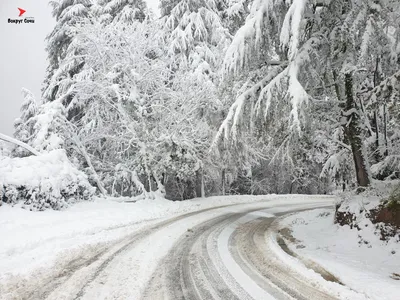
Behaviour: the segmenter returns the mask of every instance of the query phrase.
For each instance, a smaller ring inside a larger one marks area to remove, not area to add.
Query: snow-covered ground
[[[88,281],[86,293],[91,296],[90,278],[97,267],[116,255],[117,251],[136,239],[131,237],[146,232],[155,224],[173,219],[173,224],[164,227],[158,231],[151,231],[151,235],[146,237],[135,247],[135,251],[128,251],[114,260],[111,268],[115,273],[106,273],[107,278],[120,278],[122,267],[129,270],[121,275],[132,280],[132,271],[137,273],[135,285],[129,284],[114,291],[119,293],[128,289],[129,294],[139,294],[146,284],[159,260],[168,253],[169,249],[188,229],[204,221],[220,216],[228,215],[246,209],[273,208],[277,206],[283,207],[283,211],[303,207],[315,207],[333,204],[334,198],[330,196],[271,195],[267,196],[238,196],[216,197],[179,202],[173,202],[159,199],[128,203],[99,199],[94,202],[82,202],[63,211],[55,211],[33,212],[6,205],[0,208],[0,239],[2,243],[0,250],[0,299],[41,298],[58,299],[67,292],[79,288],[79,283]],[[57,284],[64,281],[77,267],[81,268],[59,289]],[[175,217],[190,212],[196,212],[196,214],[181,220]],[[112,283],[102,290],[106,295],[110,288],[117,289]],[[34,294],[36,289],[48,291],[39,295]],[[210,211],[197,212],[204,209],[220,207],[224,207]],[[103,286],[100,277],[97,283],[96,287]],[[225,207],[229,204],[242,204],[239,206]],[[121,268],[115,266],[121,260]],[[87,299],[99,299],[94,296]],[[137,299],[128,297],[123,299]],[[125,255],[130,258],[125,260]]]
[[[268,214],[275,212],[273,207],[278,205],[301,205],[332,205],[336,198],[332,196],[270,195],[268,196],[224,196],[176,202],[160,199],[139,201],[134,203],[120,202],[115,199],[97,199],[92,202],[81,202],[63,211],[53,211],[33,212],[8,205],[0,206],[0,300],[2,295],[13,293],[16,289],[29,290],[43,282],[53,282],[71,267],[104,252],[108,247],[121,247],[118,243],[126,243],[126,237],[160,222],[186,213],[233,204],[244,204],[250,208],[262,205],[269,207]],[[288,243],[292,251],[319,264],[336,277],[347,286],[370,299],[397,299],[400,282],[393,278],[400,270],[400,245],[391,240],[386,245],[374,234],[373,226],[367,220],[361,224],[362,232],[333,224],[333,209],[326,208],[298,213],[280,220],[279,226],[290,228],[297,242]],[[175,226],[180,233],[172,238],[172,231],[167,234],[162,231],[158,232],[159,238],[149,237],[149,241],[141,246],[145,254],[147,247],[151,247],[167,239],[171,246],[180,234],[200,222],[217,215],[235,211],[234,207],[213,213],[195,216],[191,219],[193,224],[187,220],[182,229],[177,221]],[[291,262],[289,266],[299,273],[309,277],[312,272],[292,260],[282,259],[283,252],[277,246],[275,251],[282,261]],[[348,290],[340,291],[337,284],[323,283],[315,273],[311,278],[327,290],[336,287],[340,295],[349,294]],[[90,273],[90,268],[83,269],[78,277],[86,272]],[[164,244],[160,245],[163,253],[167,251]],[[99,262],[108,259],[106,254]],[[143,262],[144,256],[135,259]],[[224,232],[233,228],[226,228]],[[152,261],[154,266],[158,262]]]
[[[78,253],[88,247],[97,247],[106,243],[117,240],[150,224],[153,220],[170,217],[189,212],[224,205],[255,202],[263,200],[278,200],[286,201],[292,199],[300,202],[309,196],[285,196],[271,195],[269,196],[224,196],[175,202],[160,199],[131,203],[119,202],[108,199],[97,199],[92,202],[84,202],[78,203],[63,211],[57,211],[49,210],[41,212],[32,212],[5,204],[0,207],[0,282],[15,275],[26,276],[36,269],[50,267],[59,261],[67,258],[72,258]]]
[[[331,273],[344,284],[355,290],[364,294],[371,299],[385,299],[389,300],[400,299],[400,282],[396,275],[400,273],[400,243],[396,243],[394,238],[387,242],[381,241],[378,234],[374,234],[375,228],[368,219],[364,219],[358,224],[361,230],[351,229],[347,226],[340,226],[333,223],[334,211],[330,209],[318,209],[294,214],[280,221],[280,228],[290,227],[293,236],[297,241],[287,241],[290,249],[301,257],[314,261]]]
[[[203,204],[199,201],[174,202],[160,199],[149,201],[142,201],[134,203],[122,203],[108,199],[96,199],[95,201],[78,203],[63,211],[57,211],[49,210],[41,212],[33,212],[4,204],[0,209],[0,239],[1,243],[0,252],[0,280],[9,274],[25,274],[38,267],[51,266],[59,255],[67,255],[75,250],[90,245],[118,239],[133,230],[145,225],[147,221],[170,216],[211,206],[214,202],[208,201]],[[240,201],[232,198],[232,203]],[[252,198],[247,201],[257,201]]]

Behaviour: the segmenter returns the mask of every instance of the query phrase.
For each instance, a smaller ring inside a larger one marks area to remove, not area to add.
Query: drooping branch
[[[27,144],[23,142],[8,136],[4,134],[0,133],[0,140],[2,140],[10,143],[21,147],[28,151],[34,155],[38,156],[41,154],[33,148]]]
[[[226,141],[230,135],[230,127],[235,138],[237,132],[238,120],[243,112],[243,108],[246,103],[244,103],[257,94],[266,86],[283,72],[284,72],[287,66],[286,64],[277,67],[273,70],[268,75],[255,85],[240,95],[232,105],[230,108],[227,116],[220,126],[212,144],[212,148],[216,146],[221,139],[223,134],[225,137]]]
[[[379,104],[377,100],[377,98],[378,98],[382,97],[386,99],[392,95],[396,88],[400,90],[400,71],[397,72],[383,81],[370,92],[369,103],[368,101],[367,107],[370,107],[375,109]]]

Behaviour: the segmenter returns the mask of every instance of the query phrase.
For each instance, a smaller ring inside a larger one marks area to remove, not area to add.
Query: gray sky
[[[22,102],[21,88],[24,87],[30,90],[39,98],[41,85],[46,67],[46,54],[44,50],[44,40],[46,36],[52,29],[54,22],[51,16],[51,10],[47,5],[47,1],[43,0],[34,1],[30,0],[0,0],[0,66],[0,132],[7,134],[12,134],[13,130],[13,120],[19,116],[19,109]],[[35,23],[20,24],[8,23],[8,18],[18,18],[18,7],[22,8],[27,11],[23,16],[35,18]]]
[[[47,65],[44,40],[46,36],[53,29],[55,22],[51,16],[51,9],[48,5],[48,0],[0,0],[0,132],[5,134],[12,135],[13,131],[13,122],[19,115],[19,109],[23,99],[21,93],[21,88],[25,87],[34,93],[37,100],[40,99],[40,91]],[[8,18],[18,18],[18,7],[26,10],[25,17],[35,17],[35,24],[20,24],[8,23]],[[158,4],[159,0],[146,0],[150,8],[158,14]]]

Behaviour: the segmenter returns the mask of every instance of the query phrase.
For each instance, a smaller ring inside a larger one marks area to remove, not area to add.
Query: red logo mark
[[[18,9],[20,13],[19,12],[19,17],[20,17],[27,11],[23,10],[25,9],[19,8]]]

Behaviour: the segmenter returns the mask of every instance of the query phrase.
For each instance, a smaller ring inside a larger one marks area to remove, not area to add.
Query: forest
[[[239,194],[329,194],[336,190],[362,190],[375,181],[400,179],[400,2],[396,0],[160,0],[160,17],[147,8],[144,0],[55,0],[51,2],[56,25],[47,38],[48,65],[40,96],[23,89],[24,100],[20,118],[15,121],[15,139],[30,147],[12,149],[11,158],[31,159],[32,151],[47,154],[47,160],[62,161],[73,173],[65,172],[61,180],[64,189],[54,197],[48,194],[54,190],[53,181],[32,190],[22,190],[10,185],[5,187],[3,202],[14,202],[23,194],[29,204],[38,203],[37,210],[48,206],[60,208],[60,198],[89,198],[94,192],[105,196],[148,198],[160,194],[173,201],[212,195]]]

